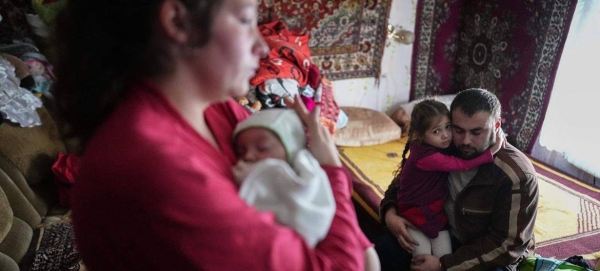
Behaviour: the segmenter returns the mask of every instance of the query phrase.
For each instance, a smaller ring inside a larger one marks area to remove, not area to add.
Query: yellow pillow
[[[348,117],[348,122],[345,127],[335,131],[334,138],[337,146],[368,146],[386,143],[390,141],[400,139],[402,130],[390,117],[383,113],[372,109],[355,107],[342,107],[340,108]]]

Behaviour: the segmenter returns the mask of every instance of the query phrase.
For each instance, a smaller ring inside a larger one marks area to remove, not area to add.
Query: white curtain
[[[540,135],[540,144],[548,149],[562,153],[567,161],[596,176],[600,176],[600,0],[580,0],[577,5],[562,55],[552,91],[551,98]]]

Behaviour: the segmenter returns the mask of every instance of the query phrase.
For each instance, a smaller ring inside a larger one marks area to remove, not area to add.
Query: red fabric
[[[400,204],[399,205],[398,214],[411,222],[416,227],[421,230],[424,234],[430,238],[434,238],[438,237],[439,231],[445,227],[447,223],[447,218],[443,210],[444,202],[443,200],[437,200],[425,205],[416,207]]]
[[[336,80],[344,79],[374,77],[379,78],[386,37],[386,29],[391,8],[391,0],[375,1],[334,1],[312,0],[301,1],[279,0],[270,0],[268,1],[258,1],[259,13],[259,24],[267,23],[279,20],[285,20],[291,30],[297,30],[311,34],[311,49],[313,62],[319,67],[321,72]]]
[[[59,204],[63,206],[69,207],[71,200],[71,189],[75,181],[75,176],[77,173],[80,161],[79,157],[73,154],[66,154],[59,151],[58,157],[52,167],[52,171],[55,177],[54,180],[59,189]]]
[[[335,123],[337,123],[340,111],[340,108],[335,100],[332,87],[331,82],[324,78],[322,80],[321,104],[321,115],[320,113],[321,118],[331,121],[335,127]]]
[[[301,99],[304,103],[308,111],[311,111],[315,106],[315,102],[312,98],[304,96],[300,96]]]
[[[250,80],[250,84],[254,86],[258,86],[268,79],[279,78],[291,78],[297,80],[300,86],[306,86],[310,67],[312,65],[308,45],[309,38],[307,34],[299,35],[290,31],[287,25],[281,21],[277,21],[259,26],[259,29],[268,45],[270,49],[268,56],[260,60],[260,68],[256,75]]]
[[[116,110],[97,131],[85,151],[74,191],[73,220],[78,248],[89,270],[319,270],[362,270],[364,260],[363,251],[371,244],[360,230],[351,200],[351,186],[347,173],[341,168],[324,167],[332,186],[336,204],[336,211],[328,236],[314,249],[309,248],[301,236],[290,229],[277,223],[272,213],[258,211],[244,202],[238,195],[238,187],[233,180],[231,167],[237,162],[231,141],[232,132],[238,121],[247,117],[249,113],[233,100],[214,105],[205,111],[205,118],[219,147],[215,148],[192,128],[158,91],[149,85],[142,85],[121,103]]]
[[[421,169],[427,171],[465,171],[470,170],[485,163],[489,163],[493,162],[493,157],[491,151],[488,150],[483,153],[475,158],[471,159],[464,159],[454,156],[450,155],[446,155],[440,152],[434,153],[426,157],[421,158],[416,162],[416,166]]]
[[[316,90],[318,87],[320,83],[321,79],[321,77],[319,69],[316,65],[312,64],[311,65],[309,69],[307,82],[310,87]]]
[[[437,201],[442,202],[446,199],[448,187],[448,173],[451,171],[461,171],[468,170],[483,164],[493,162],[493,157],[490,151],[487,151],[473,159],[467,160],[441,153],[441,150],[432,146],[425,144],[412,143],[410,146],[410,153],[402,170],[399,176],[400,180],[397,198],[399,212],[426,235],[431,238],[437,237],[439,231],[443,229],[446,224],[447,220],[442,209],[437,209]]]

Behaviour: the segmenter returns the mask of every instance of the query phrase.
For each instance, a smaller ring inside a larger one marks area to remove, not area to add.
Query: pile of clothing
[[[332,93],[323,94],[323,79],[317,66],[312,63],[309,48],[309,35],[294,33],[282,20],[261,25],[259,29],[270,49],[268,55],[261,59],[259,70],[255,76],[250,80],[250,92],[244,97],[237,97],[238,102],[253,111],[271,108],[287,108],[285,100],[299,94],[309,111],[317,104],[323,104],[323,106],[333,106],[337,107],[334,114],[322,115],[321,122],[330,128],[331,132],[344,126],[347,120],[335,102],[327,99],[332,99]],[[324,91],[331,91],[331,86]]]

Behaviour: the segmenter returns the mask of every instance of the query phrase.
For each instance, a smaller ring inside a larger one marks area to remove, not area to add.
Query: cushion
[[[9,231],[13,222],[13,212],[8,200],[3,190],[0,187],[0,244],[8,234]]]
[[[372,109],[356,107],[340,107],[340,109],[344,111],[348,118],[347,125],[335,132],[334,139],[337,146],[368,146],[382,144],[390,141],[400,139],[402,130],[390,117],[383,113]]]
[[[407,134],[410,126],[410,122],[412,111],[415,105],[420,102],[426,98],[423,98],[415,100],[406,103],[400,104],[399,108],[391,115],[392,120],[399,126],[401,127],[404,135]],[[432,98],[437,100],[445,104],[449,108],[452,101],[457,94],[450,94],[431,97],[427,98]]]
[[[0,145],[0,156],[4,157],[20,171],[30,185],[42,182],[53,177],[51,168],[56,159],[58,152],[65,152],[65,147],[62,141],[62,137],[52,117],[45,107],[36,109],[43,125],[29,128],[25,128],[6,122],[0,126],[0,142],[5,143]]]

